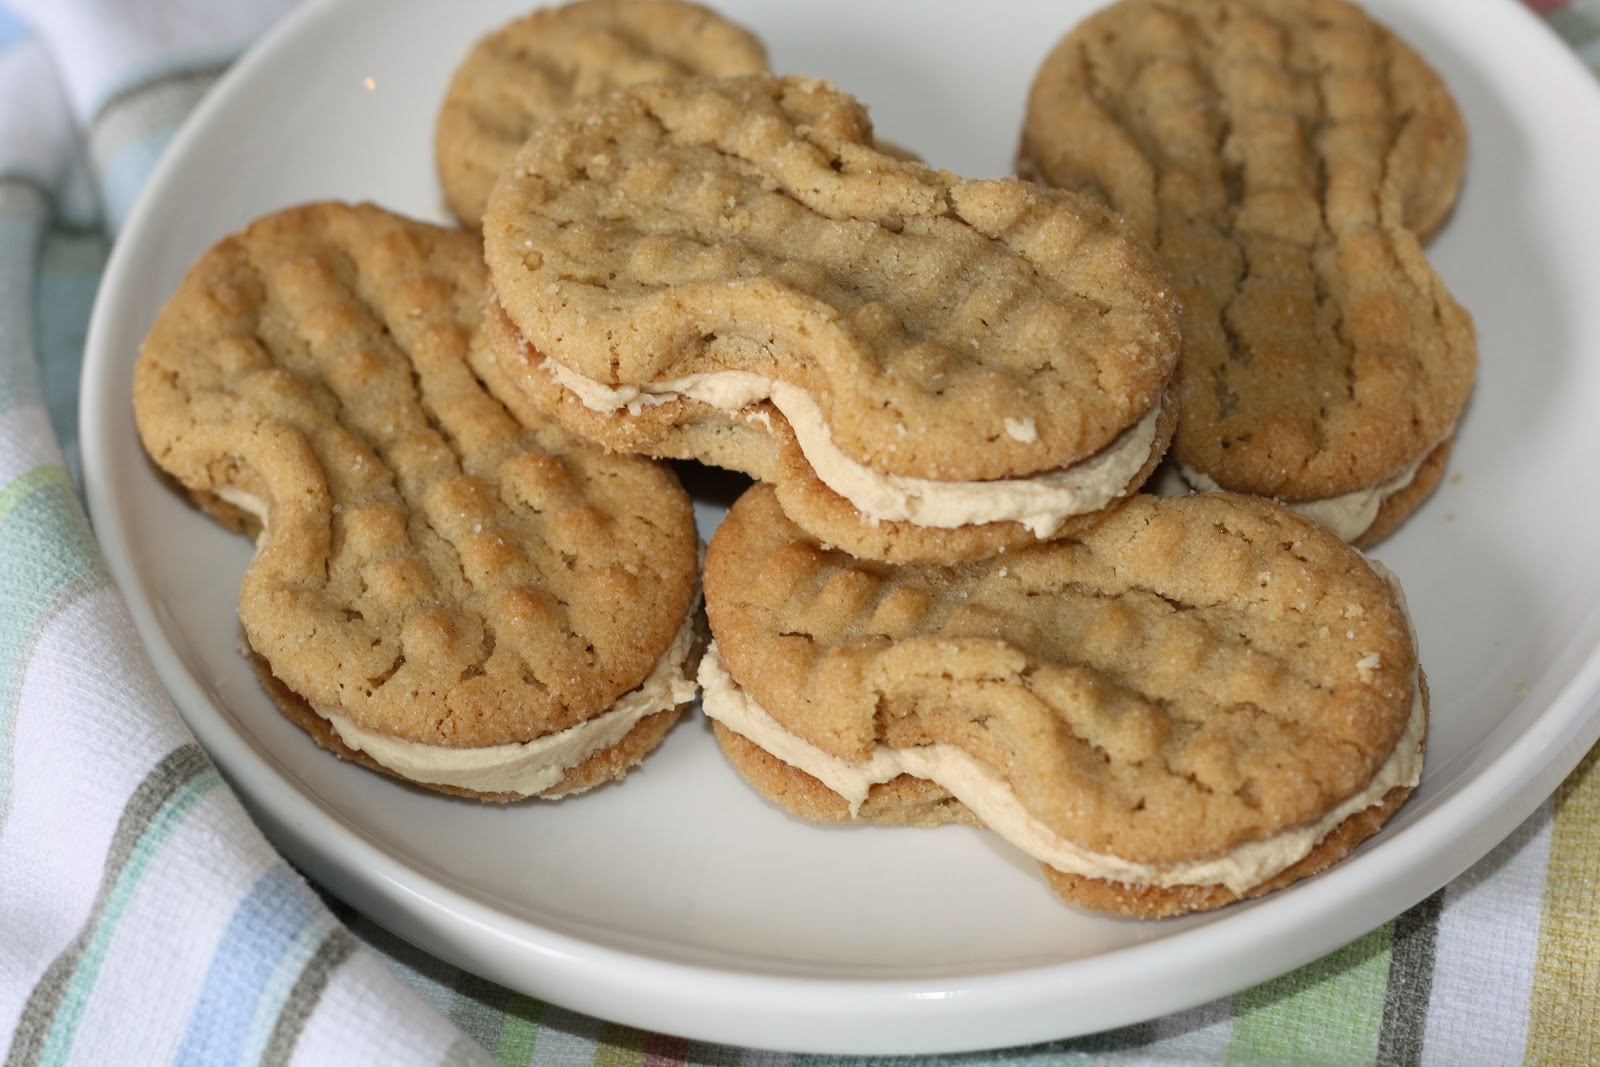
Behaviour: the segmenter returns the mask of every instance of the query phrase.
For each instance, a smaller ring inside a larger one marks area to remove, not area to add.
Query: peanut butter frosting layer
[[[761,380],[754,396],[736,389],[705,391],[708,374],[694,375],[681,393],[665,382],[618,391],[583,378],[539,355],[521,339],[496,300],[491,298],[485,325],[488,344],[474,350],[474,368],[510,410],[536,420],[549,418],[610,450],[701,462],[742,472],[774,485],[785,514],[818,538],[861,557],[894,562],[954,562],[1001,553],[1097,520],[1101,510],[1116,506],[1149,479],[1165,452],[1178,419],[1170,395],[1099,453],[1060,470],[982,482],[941,482],[882,474],[854,462],[837,449],[809,397],[783,382]],[[773,387],[800,403],[790,406],[809,422],[803,436],[767,395]],[[714,372],[738,381],[756,378],[748,372]],[[847,471],[843,480],[830,476],[829,469]],[[562,383],[577,378],[583,393]],[[602,402],[588,403],[583,396],[596,394]]]
[[[1177,461],[1231,490],[1306,502],[1343,496],[1395,480],[1450,438],[1473,385],[1478,352],[1473,324],[1428,261],[1419,243],[1445,220],[1463,179],[1468,137],[1458,109],[1440,75],[1393,32],[1344,0],[1201,0],[1122,0],[1072,27],[1044,61],[1030,92],[1018,167],[1044,183],[1096,195],[1124,215],[1158,252],[1182,300],[1184,349],[1176,385],[1182,417],[1171,449]]]
[[[1319,825],[1369,788],[1389,789],[1378,777],[1411,727],[1418,739],[1427,714],[1414,640],[1396,585],[1326,529],[1270,501],[1221,493],[1166,498],[1138,495],[1083,532],[989,560],[948,567],[872,565],[826,548],[785,521],[767,486],[756,486],[737,501],[710,545],[704,579],[707,609],[723,670],[786,737],[851,768],[895,752],[950,747],[978,774],[1003,784],[1023,812],[1066,846],[1130,865],[1201,865]]]
[[[703,709],[714,722],[717,741],[734,765],[764,796],[818,821],[863,820],[931,826],[968,815],[1040,862],[1053,877],[1096,882],[1161,891],[1182,911],[1198,889],[1225,902],[1277,886],[1283,873],[1302,869],[1306,860],[1325,852],[1324,842],[1340,837],[1346,824],[1373,809],[1394,809],[1393,794],[1407,795],[1420,778],[1428,706],[1420,675],[1405,733],[1367,786],[1346,798],[1317,821],[1244,842],[1225,853],[1170,863],[1139,863],[1077,847],[1039,822],[1023,807],[1007,782],[959,746],[937,742],[900,750],[880,745],[866,761],[845,761],[830,756],[784,730],[722,670],[714,643],[699,664]]]
[[[134,402],[140,435],[154,460],[215,514],[229,513],[258,533],[257,550],[242,582],[239,612],[250,646],[306,705],[336,713],[352,733],[439,748],[481,748],[530,742],[594,719],[652,674],[686,623],[696,594],[698,545],[690,502],[670,470],[637,456],[611,456],[548,422],[518,421],[487,393],[469,365],[468,350],[480,343],[485,275],[477,236],[409,220],[373,206],[324,203],[291,208],[258,220],[201,256],[157,318],[135,368]]]
[[[1102,450],[1154,407],[1176,365],[1179,311],[1168,278],[1151,252],[1116,216],[1088,198],[1011,179],[967,180],[876,149],[866,111],[846,94],[813,79],[758,77],[679,80],[638,86],[578,106],[533,133],[492,193],[484,227],[485,253],[496,295],[526,344],[538,354],[606,387],[619,388],[723,371],[747,372],[803,390],[819,409],[837,448],[855,462],[883,473],[932,480],[983,481],[1060,468]]]

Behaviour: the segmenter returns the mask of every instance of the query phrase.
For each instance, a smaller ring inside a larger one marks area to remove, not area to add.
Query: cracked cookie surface
[[[703,460],[776,479],[783,420],[801,429],[783,388],[812,408],[831,449],[873,475],[948,483],[1030,478],[1088,461],[1149,416],[1150,432],[1106,496],[1117,499],[1166,448],[1156,413],[1177,359],[1177,308],[1167,276],[1147,247],[1099,204],[1014,179],[968,180],[877,150],[865,111],[844,93],[810,78],[750,77],[653,83],[581,105],[533,134],[492,194],[484,229],[486,258],[507,337],[489,351],[534,403],[550,388],[536,376],[554,374],[573,398],[556,413],[609,447]],[[838,544],[853,544],[849,530],[828,528]],[[867,515],[858,527],[900,517]]]
[[[1299,502],[1340,497],[1392,482],[1449,441],[1472,386],[1477,356],[1473,325],[1427,260],[1419,243],[1444,222],[1461,186],[1468,138],[1460,113],[1439,75],[1397,35],[1343,0],[1204,0],[1122,0],[1072,28],[1041,65],[1028,102],[1018,167],[1046,184],[1085,191],[1113,205],[1158,250],[1184,302],[1184,351],[1177,382],[1181,418],[1171,452],[1177,462],[1228,489]],[[1404,497],[1408,511],[1433,485]],[[1437,479],[1443,458],[1421,475]]]
[[[485,278],[477,236],[403,218],[371,205],[320,203],[270,214],[217,244],[197,261],[156,319],[135,366],[134,400],[138,429],[150,455],[209,512],[257,535],[257,550],[241,584],[239,613],[250,648],[299,704],[285,710],[313,730],[332,713],[362,736],[432,749],[480,751],[552,738],[596,720],[653,674],[686,626],[697,586],[697,541],[688,498],[669,470],[638,457],[607,455],[550,423],[521,424],[486,392],[468,365],[467,349],[480,342]],[[346,756],[376,757],[352,743],[331,746]],[[660,737],[659,718],[634,737]],[[628,750],[634,743],[618,736],[604,746]],[[609,769],[619,776],[643,751]]]
[[[760,73],[768,69],[764,45],[757,37],[705,7],[682,0],[578,0],[572,3],[540,8],[495,29],[478,40],[455,68],[435,123],[434,156],[446,199],[457,218],[469,227],[479,227],[492,184],[534,127],[558,114],[574,101],[640,82],[699,74],[721,76]]]
[[[743,733],[744,717],[723,718],[714,705],[735,693],[754,702],[761,731],[724,743],[735,763],[766,796],[809,818],[839,821],[857,816],[882,821],[969,820],[973,812],[895,778],[904,754],[955,749],[957,777],[939,782],[1010,839],[979,801],[998,790],[1070,847],[1112,861],[1111,873],[1056,871],[1051,880],[1068,899],[1133,914],[1156,915],[1219,905],[1310,873],[1377,829],[1414,785],[1426,709],[1415,645],[1399,594],[1362,556],[1321,527],[1270,501],[1224,493],[1163,499],[1141,494],[1077,536],[957,567],[893,566],[859,560],[820,545],[783,518],[767,486],[742,495],[712,540],[703,579],[715,650],[702,670],[703,706],[732,732]],[[1226,864],[1245,851],[1303,833],[1332,814],[1337,821],[1303,840],[1304,852],[1263,866],[1260,875],[1232,873]],[[1194,883],[1166,880],[1163,870],[1211,871],[1214,877]],[[894,796],[906,796],[907,817],[897,818]]]

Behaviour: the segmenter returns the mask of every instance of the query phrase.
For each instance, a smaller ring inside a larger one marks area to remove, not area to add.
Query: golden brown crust
[[[1316,227],[1319,214],[1334,231],[1391,221],[1426,239],[1442,225],[1458,195],[1465,171],[1468,134],[1460,109],[1440,75],[1400,37],[1346,0],[1119,0],[1074,26],[1043,61],[1031,90],[1018,164],[1048,184],[1094,190],[1152,238],[1175,209],[1192,218],[1220,217],[1226,208],[1237,212],[1239,232],[1303,233]]]
[[[1365,786],[1393,750],[1408,720],[1417,668],[1409,624],[1395,594],[1358,553],[1323,528],[1269,501],[1218,493],[1167,499],[1139,495],[1075,538],[957,567],[896,567],[866,563],[823,548],[784,519],[768,487],[757,485],[737,501],[710,545],[704,579],[708,615],[726,672],[784,728],[835,758],[863,760],[879,745],[957,744],[1007,782],[1033,817],[1080,848],[1146,863],[1170,863],[1217,855],[1315,819]]]
[[[1098,203],[1012,179],[969,181],[876,150],[865,111],[850,97],[809,78],[746,77],[655,82],[581,104],[533,134],[492,196],[485,223],[485,252],[497,297],[530,348],[595,381],[616,385],[664,381],[699,372],[745,371],[790,383],[815,399],[841,452],[876,471],[937,480],[987,480],[1055,469],[1092,455],[1150,410],[1166,387],[1177,357],[1177,310],[1166,274],[1143,244]],[[1007,420],[1031,427],[1027,434],[1008,434]]]
[[[434,142],[436,164],[446,199],[457,218],[472,229],[480,225],[492,184],[534,127],[558,114],[576,100],[639,82],[701,74],[722,76],[766,72],[765,46],[752,34],[703,6],[681,0],[578,0],[572,3],[540,8],[488,32],[475,43],[454,71],[436,120]]]
[[[1439,76],[1395,35],[1343,0],[1208,0],[1180,5],[1166,0],[1123,0],[1073,27],[1043,64],[1030,94],[1020,166],[1048,184],[1094,193],[1122,212],[1157,249],[1183,300],[1184,352],[1177,381],[1182,417],[1172,448],[1178,461],[1228,489],[1297,501],[1335,497],[1384,483],[1430,452],[1451,434],[1473,384],[1477,343],[1470,318],[1451,296],[1421,251],[1419,238],[1440,226],[1456,196],[1465,162],[1466,133],[1458,109]]]
[[[668,469],[638,457],[609,456],[546,421],[520,424],[489,396],[467,365],[467,350],[480,341],[484,272],[475,236],[406,219],[370,205],[322,203],[275,212],[222,241],[198,260],[158,316],[135,367],[134,402],[139,433],[152,457],[212,513],[264,530],[241,588],[240,617],[251,645],[285,684],[313,705],[340,709],[362,728],[425,745],[468,748],[527,741],[566,729],[602,713],[652,671],[685,623],[697,589],[697,541],[689,499]]]

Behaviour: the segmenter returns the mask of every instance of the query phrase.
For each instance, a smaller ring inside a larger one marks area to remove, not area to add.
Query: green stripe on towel
[[[1226,1060],[1296,1063],[1340,1061],[1354,1054],[1362,1061],[1371,1062],[1376,1056],[1391,954],[1394,923],[1389,923],[1295,972],[1243,992],[1234,1001],[1236,1016]]]
[[[105,869],[93,907],[82,930],[51,964],[35,987],[23,1009],[6,1067],[66,1062],[78,1022],[87,1003],[122,912],[144,872],[176,825],[201,797],[221,784],[222,780],[198,746],[190,742],[173,750],[149,773],[132,794],[110,842]]]

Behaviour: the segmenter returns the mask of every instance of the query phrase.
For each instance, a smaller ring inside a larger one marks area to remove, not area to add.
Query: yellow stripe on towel
[[[1542,910],[1537,965],[1529,1007],[1530,1016],[1525,1062],[1529,1064],[1600,1063],[1600,1027],[1595,1016],[1595,1006],[1600,1003],[1600,912],[1597,908],[1597,891],[1600,887],[1600,745],[1592,749],[1554,795],[1554,812],[1547,878]]]

